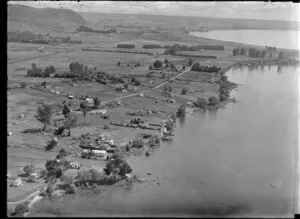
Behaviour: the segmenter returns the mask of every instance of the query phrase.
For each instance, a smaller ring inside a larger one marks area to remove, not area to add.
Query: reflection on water
[[[277,72],[280,73],[282,72],[282,65],[278,65],[277,68]]]
[[[174,134],[174,140],[170,143],[163,143],[149,158],[137,157],[128,160],[134,171],[138,176],[158,179],[159,183],[135,185],[131,190],[124,192],[115,192],[103,200],[95,194],[85,198],[75,198],[68,196],[49,205],[57,211],[77,215],[117,214],[122,215],[166,215],[177,216],[182,215],[223,216],[256,216],[291,217],[293,212],[295,185],[295,170],[298,135],[297,130],[298,83],[297,76],[299,68],[283,66],[282,74],[277,74],[278,66],[271,66],[267,68],[256,69],[252,66],[230,70],[227,74],[229,79],[241,85],[231,94],[239,103],[229,104],[223,109],[197,112],[192,115],[187,115],[185,119],[178,121]]]

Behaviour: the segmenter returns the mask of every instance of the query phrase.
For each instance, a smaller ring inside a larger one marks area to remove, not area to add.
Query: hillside
[[[22,5],[8,5],[7,9],[8,15],[7,19],[8,19],[8,30],[19,28],[20,31],[27,27],[33,28],[37,28],[37,30],[49,29],[55,31],[65,30],[71,28],[78,27],[78,25],[86,24],[85,20],[82,16],[75,12],[71,10],[67,9],[43,8],[35,8]]]
[[[96,26],[102,24],[106,21],[106,25],[112,25],[121,21],[128,24],[145,24],[149,25],[154,24],[162,24],[166,27],[173,28],[179,28],[183,27],[188,26],[190,30],[198,31],[207,30],[224,30],[247,29],[277,30],[295,30],[300,29],[300,23],[293,21],[277,21],[267,20],[245,19],[214,18],[206,17],[173,16],[159,15],[132,14],[117,14],[81,12],[80,14],[89,22],[93,22]]]

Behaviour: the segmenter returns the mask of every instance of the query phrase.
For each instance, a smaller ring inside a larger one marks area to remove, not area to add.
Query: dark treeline
[[[37,35],[32,33],[28,31],[24,32],[19,32],[21,33],[13,32],[8,32],[7,35],[7,41],[10,42],[32,43],[41,44],[60,43],[70,43],[79,44],[83,43],[79,40],[75,40],[73,42],[70,37],[51,37],[48,33],[47,35],[37,34]]]
[[[47,44],[49,43],[45,40],[41,38],[43,38],[43,35],[39,34],[40,35],[36,35],[32,33],[27,31],[28,32],[23,32],[19,33],[15,32],[7,32],[7,41],[10,42],[14,42],[31,43]]]
[[[166,48],[164,53],[166,54],[175,55],[177,51],[191,51],[208,50],[224,50],[224,46],[220,45],[203,45],[191,46],[175,44],[174,45],[170,47],[168,46],[164,46],[164,48]]]
[[[144,44],[142,48],[149,49],[153,49],[162,48],[161,45],[155,44],[145,44],[145,46]]]
[[[130,51],[114,50],[105,50],[89,49],[80,49],[83,51],[92,51],[103,52],[107,52],[122,53],[130,53],[141,54],[152,55],[155,53],[151,52],[148,52],[144,51],[146,52],[138,51]]]
[[[242,47],[243,48],[237,47],[239,48],[234,48],[232,52],[233,54],[233,56],[241,55],[242,56],[247,56],[257,58],[265,58],[266,56],[266,50],[259,50],[255,48],[248,48],[250,49],[246,48]]]
[[[50,74],[57,72],[56,71],[55,67],[53,65],[51,66],[46,67],[44,70],[44,71],[40,68],[37,67],[35,63],[32,63],[31,67],[33,68],[27,70],[27,76],[30,77],[50,77]]]
[[[277,51],[276,47],[273,47],[269,46],[271,47],[266,46],[265,47],[268,52]]]
[[[117,48],[127,48],[128,49],[135,48],[135,45],[133,44],[117,44]]]
[[[76,29],[76,31],[81,32],[88,32],[101,33],[106,34],[113,33],[117,32],[115,28],[114,28],[107,30],[99,30],[84,26],[85,25],[82,25]]]
[[[220,71],[221,69],[215,66],[204,66],[200,65],[197,61],[197,63],[194,63],[191,69],[193,71],[205,72],[214,73],[218,73],[219,69]]]

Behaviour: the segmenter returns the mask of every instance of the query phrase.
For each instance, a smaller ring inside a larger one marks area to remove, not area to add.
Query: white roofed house
[[[94,99],[92,98],[87,98],[86,97],[85,102],[87,105],[87,106],[92,107],[93,107],[94,103]]]

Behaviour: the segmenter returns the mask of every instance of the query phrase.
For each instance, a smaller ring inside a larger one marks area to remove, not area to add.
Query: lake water
[[[191,32],[190,35],[218,40],[235,42],[249,44],[254,45],[265,46],[265,45],[279,48],[294,49],[300,49],[299,38],[300,40],[300,31],[274,30],[213,30],[215,31],[203,32]]]
[[[291,66],[260,66],[256,67],[244,67],[233,69],[227,72],[228,79],[241,85],[232,94],[238,102],[230,104],[223,109],[217,111],[199,112],[187,116],[185,121],[178,122],[173,142],[161,145],[149,158],[142,157],[130,159],[129,162],[136,174],[142,177],[157,178],[159,183],[136,185],[131,189],[111,193],[108,198],[102,199],[97,194],[78,198],[72,195],[50,202],[45,201],[39,212],[55,214],[80,215],[86,216],[107,214],[112,215],[156,215],[181,216],[186,215],[193,216],[266,216],[289,217],[293,216],[294,198],[297,193],[296,183],[296,162],[298,151],[298,76],[300,68]],[[152,176],[147,176],[148,171]]]

